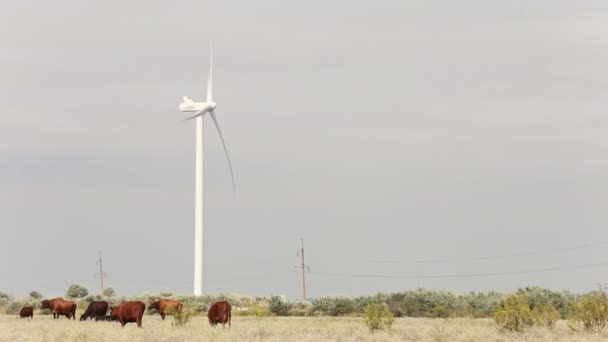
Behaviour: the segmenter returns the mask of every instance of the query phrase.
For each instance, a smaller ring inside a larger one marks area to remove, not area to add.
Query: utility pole
[[[106,276],[106,274],[103,270],[103,264],[102,260],[101,251],[99,251],[99,260],[98,258],[97,263],[99,266],[99,272],[97,273],[95,273],[95,277],[99,276],[100,280],[100,295],[103,296],[104,290],[104,286],[103,281]]]
[[[303,238],[301,238],[301,249],[297,251],[297,255],[301,257],[301,265],[299,266],[294,266],[297,268],[301,268],[302,272],[302,297],[303,301],[307,301],[306,280],[306,272],[310,270],[309,269],[308,265],[305,264],[304,247]]]

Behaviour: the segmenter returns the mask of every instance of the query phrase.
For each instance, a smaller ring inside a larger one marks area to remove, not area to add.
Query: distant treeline
[[[83,310],[92,301],[105,300],[114,305],[126,300],[139,300],[145,303],[162,298],[172,298],[181,300],[185,306],[197,312],[205,312],[211,303],[227,299],[233,306],[233,315],[278,316],[362,316],[368,304],[377,303],[386,305],[395,317],[426,317],[435,318],[466,317],[479,318],[492,317],[494,310],[503,303],[506,294],[495,292],[472,292],[465,294],[457,294],[449,291],[417,289],[393,293],[381,293],[371,296],[363,296],[354,298],[344,297],[326,297],[312,299],[306,302],[298,301],[290,301],[281,296],[263,297],[253,297],[230,294],[214,296],[180,296],[169,293],[147,294],[130,297],[88,295],[75,299],[78,303],[78,309]],[[526,294],[531,307],[551,305],[556,308],[562,318],[569,317],[572,305],[579,296],[566,291],[555,291],[539,287],[525,287],[516,292]],[[14,299],[0,291],[0,310],[8,314],[16,314],[26,303],[39,310],[42,295],[34,290],[28,298]]]

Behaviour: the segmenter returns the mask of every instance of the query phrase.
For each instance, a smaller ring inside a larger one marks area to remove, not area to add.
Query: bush
[[[386,329],[390,330],[394,319],[393,315],[389,309],[387,305],[373,303],[368,305],[365,309],[365,323],[371,331]]]
[[[555,322],[560,319],[560,314],[558,310],[551,304],[545,305],[538,305],[532,309],[532,315],[534,322],[537,326],[542,326],[551,329],[554,327]]]
[[[195,317],[195,313],[193,310],[189,309],[183,309],[179,311],[176,311],[172,309],[167,312],[167,316],[168,315],[174,318],[173,319],[172,325],[175,326],[183,326],[189,322],[194,315]]]
[[[333,300],[330,304],[327,313],[332,316],[338,316],[351,314],[355,312],[355,308],[352,300],[348,298],[341,297]]]
[[[451,318],[455,317],[455,310],[442,304],[437,304],[433,309],[431,312],[430,317],[433,318]]]
[[[116,291],[111,287],[106,287],[108,288],[104,288],[103,292],[103,296],[110,297],[115,297],[116,295]]]
[[[471,292],[463,297],[466,304],[465,310],[460,314],[475,318],[492,317],[494,309],[501,304],[504,299],[504,295],[500,293],[491,291],[487,293]]]
[[[290,304],[283,298],[279,296],[274,296],[270,298],[269,305],[269,309],[272,314],[279,316],[288,316],[290,312],[291,308],[291,304]]]
[[[21,309],[26,303],[19,301],[13,301],[15,302],[11,302],[5,309],[5,313],[10,315],[19,313]]]
[[[70,286],[66,292],[66,296],[72,298],[82,298],[87,296],[88,294],[88,290],[84,285],[78,284],[74,284]]]
[[[519,289],[517,293],[523,293],[527,294],[530,307],[533,309],[538,306],[546,306],[551,305],[556,308],[559,313],[561,318],[567,318],[570,314],[570,308],[569,303],[574,300],[574,296],[570,293],[566,291],[560,292],[542,288],[537,286],[529,286],[522,289]]]
[[[30,298],[37,300],[41,299],[43,297],[42,294],[37,291],[31,291],[29,295]]]
[[[500,327],[507,330],[519,332],[534,324],[533,316],[528,303],[528,299],[525,293],[508,295],[500,306],[495,309],[493,315],[496,322]]]
[[[583,295],[571,303],[571,317],[569,317],[569,327],[577,332],[582,330],[593,333],[601,333],[605,331],[608,323],[608,300],[606,294],[598,291],[599,292],[593,292]]]

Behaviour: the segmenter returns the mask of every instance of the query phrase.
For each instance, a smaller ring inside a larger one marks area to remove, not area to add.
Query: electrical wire
[[[452,258],[422,259],[403,259],[389,258],[369,261],[375,263],[385,263],[389,264],[402,263],[418,263],[422,264],[439,263],[462,262],[492,260],[504,259],[529,256],[550,254],[554,254],[589,248],[599,246],[608,245],[608,242],[598,242],[594,243],[588,243],[570,247],[555,248],[509,254],[486,256],[456,257]]]
[[[586,269],[591,268],[608,267],[608,262],[604,262],[600,263],[594,263],[564,266],[513,271],[498,272],[478,273],[450,274],[420,275],[413,274],[411,275],[389,275],[367,274],[332,273],[324,272],[309,272],[313,275],[346,278],[371,278],[394,279],[424,279],[447,278],[472,278],[485,277],[504,276],[552,272],[566,270]]]

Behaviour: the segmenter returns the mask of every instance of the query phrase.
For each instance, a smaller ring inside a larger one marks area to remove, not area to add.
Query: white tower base
[[[195,177],[195,219],[194,274],[194,296],[201,296],[203,291],[203,212],[203,182],[204,178],[203,159],[203,115],[195,118],[196,124],[196,137],[195,142],[196,146]]]

